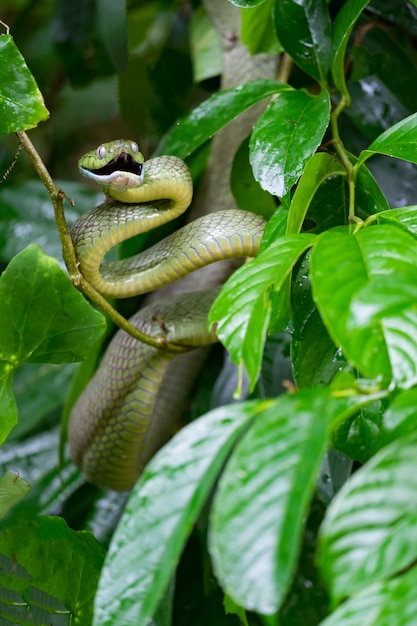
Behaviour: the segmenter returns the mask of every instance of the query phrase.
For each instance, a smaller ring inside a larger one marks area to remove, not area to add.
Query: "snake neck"
[[[146,162],[143,182],[136,187],[104,182],[99,183],[102,189],[111,199],[81,216],[71,228],[71,235],[82,274],[103,296],[128,297],[116,293],[103,279],[100,269],[103,258],[115,246],[139,234],[147,232],[171,221],[182,214],[190,205],[192,198],[192,179],[187,166],[182,160],[172,156],[160,156]]]

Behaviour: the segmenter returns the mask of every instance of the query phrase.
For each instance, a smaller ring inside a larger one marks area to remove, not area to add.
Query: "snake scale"
[[[215,261],[256,255],[264,227],[264,218],[234,208],[229,195],[217,196],[207,210],[207,201],[225,185],[221,175],[203,182],[203,190],[196,202],[197,218],[155,246],[127,260],[102,262],[106,253],[118,243],[173,219],[185,211],[192,200],[192,184],[187,166],[175,156],[162,156],[145,162],[135,142],[119,140],[100,146],[80,159],[80,171],[98,183],[109,199],[79,218],[72,228],[71,233],[83,276],[104,296],[118,298],[147,293],[166,284],[170,294],[150,301],[130,321],[143,332],[190,349],[216,342],[215,331],[207,329],[207,313],[218,291],[219,275],[207,273],[207,265],[223,266]],[[69,439],[72,456],[85,473],[90,482],[118,490],[131,489],[147,462],[172,433],[174,416],[205,357],[200,349],[181,356],[140,343],[122,331],[118,331],[109,346],[96,373],[72,409],[69,425]],[[219,274],[231,274],[229,260]],[[211,159],[222,144],[214,141]],[[230,32],[226,31],[225,47],[230,48]],[[226,9],[236,22],[235,7]],[[236,35],[232,50],[240,43]],[[223,18],[222,27],[230,23]]]

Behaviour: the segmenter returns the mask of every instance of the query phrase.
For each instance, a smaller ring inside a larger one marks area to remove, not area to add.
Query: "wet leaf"
[[[28,68],[25,61],[10,35],[1,35],[0,40],[0,73],[1,77],[0,96],[0,134],[7,134],[35,127],[39,122],[48,118],[49,114],[45,106],[43,97],[37,86],[34,78]]]
[[[329,121],[330,107],[329,93],[324,89],[319,95],[313,97],[303,91],[296,91],[282,94],[271,103],[255,125],[250,142],[250,159],[255,177],[264,189],[279,197],[285,196],[300,177],[307,163],[321,142]]]

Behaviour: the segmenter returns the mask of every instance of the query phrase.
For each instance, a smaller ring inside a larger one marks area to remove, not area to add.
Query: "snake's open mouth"
[[[140,176],[142,175],[143,163],[139,163],[129,154],[123,151],[103,167],[95,169],[87,169],[93,174],[99,176],[108,176],[116,172],[128,172]]]

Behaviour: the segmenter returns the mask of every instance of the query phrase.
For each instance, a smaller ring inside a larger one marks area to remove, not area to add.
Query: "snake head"
[[[137,143],[129,140],[114,140],[114,141],[102,144],[95,150],[89,152],[82,156],[78,163],[79,169],[82,174],[98,183],[107,194],[111,188],[130,187],[136,187],[142,184],[144,176],[144,158],[140,151]]]

